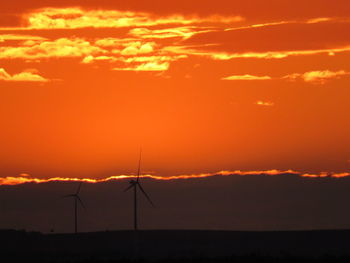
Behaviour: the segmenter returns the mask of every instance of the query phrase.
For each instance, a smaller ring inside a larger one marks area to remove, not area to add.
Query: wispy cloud
[[[105,53],[106,51],[96,46],[91,45],[91,43],[81,38],[75,38],[71,39],[67,38],[61,38],[56,40],[50,41],[43,41],[39,43],[32,45],[32,43],[21,45],[23,46],[12,46],[0,47],[0,59],[18,59],[35,60],[45,58],[75,57],[79,57],[92,54]]]
[[[349,72],[342,70],[336,71],[325,70],[321,71],[311,71],[303,73],[295,73],[288,75],[282,78],[288,79],[293,81],[294,80],[301,79],[306,82],[313,83],[323,84],[324,83],[328,80],[338,78],[345,75],[350,75],[350,72]]]
[[[237,27],[229,28],[225,29],[225,31],[232,31],[250,29],[269,27],[275,26],[293,24],[315,24],[324,22],[341,20],[337,18],[325,17],[314,17],[316,18],[312,18],[304,20],[288,20],[276,21],[258,24],[253,24],[246,26]]]
[[[268,80],[273,79],[269,76],[257,76],[246,74],[244,75],[234,75],[222,78],[222,80],[249,80],[247,81],[254,80]]]
[[[209,15],[205,16],[176,14],[158,15],[153,13],[97,9],[86,9],[78,7],[69,7],[65,8],[44,8],[35,10],[23,15],[24,27],[6,27],[0,29],[11,33],[0,35],[0,44],[0,60],[21,59],[25,61],[40,61],[44,59],[61,58],[79,58],[83,64],[104,63],[114,63],[110,68],[115,70],[136,71],[163,71],[168,70],[173,62],[185,58],[201,57],[209,60],[224,61],[239,59],[282,59],[294,56],[308,56],[322,54],[334,55],[338,53],[350,51],[350,45],[338,46],[333,47],[327,48],[309,48],[293,50],[293,46],[286,46],[286,50],[279,50],[271,45],[271,51],[262,51],[254,46],[246,49],[233,49],[224,44],[225,40],[233,36],[231,31],[246,29],[263,30],[267,27],[286,26],[290,24],[296,24],[302,26],[313,26],[308,24],[317,24],[340,20],[332,17],[318,17],[301,20],[285,20],[259,23],[235,27],[235,25],[241,25],[245,19],[241,16],[227,15]],[[125,28],[114,37],[80,37],[87,30],[102,30],[107,28]],[[85,28],[82,30],[76,30],[78,37],[68,36],[56,39],[48,38],[46,32],[62,29],[69,30]],[[267,76],[235,75],[222,78],[224,80],[268,80],[273,78]],[[328,78],[327,76],[319,77],[305,75],[301,77],[308,82],[316,82],[315,79],[324,80]],[[29,35],[13,33],[19,30],[27,30]],[[189,40],[194,40],[195,45],[185,45]],[[213,33],[217,33],[221,42],[211,35]],[[17,40],[20,42],[14,44],[7,40]],[[200,36],[202,37],[197,43],[195,39]],[[41,34],[46,37],[32,35]],[[294,78],[290,74],[290,79]]]
[[[317,17],[319,18],[315,18],[309,19],[307,20],[306,23],[311,24],[326,22],[331,21],[337,20],[336,18],[324,17]]]
[[[142,43],[139,41],[135,42],[131,42],[126,44],[126,47],[119,53],[125,56],[136,56],[136,55],[152,53],[154,50],[154,46],[157,45],[153,42],[150,42]]]
[[[274,106],[274,103],[269,101],[263,101],[259,100],[261,101],[257,101],[255,104],[259,106],[271,107]]]
[[[334,71],[330,70],[318,70],[314,71],[310,71],[303,73],[293,73],[285,76],[273,78],[269,76],[257,76],[248,74],[242,75],[234,75],[222,78],[220,79],[223,80],[230,80],[234,81],[237,80],[242,81],[263,80],[282,79],[286,79],[292,81],[303,80],[304,82],[320,84],[324,84],[326,81],[339,78],[343,76],[350,75],[350,72],[343,70]]]
[[[112,28],[135,27],[146,26],[167,25],[171,24],[180,25],[184,25],[206,23],[219,23],[228,24],[238,22],[244,20],[244,18],[239,16],[226,16],[216,15],[201,17],[194,15],[189,15],[187,16],[181,15],[157,16],[153,14],[145,12],[136,12],[112,10],[85,10],[81,8],[43,8],[25,15],[25,18],[28,24],[27,27],[31,29],[64,29],[91,28]]]
[[[9,41],[18,40],[22,40],[43,41],[48,39],[43,37],[31,35],[12,34],[0,34],[0,43],[2,42]]]
[[[165,62],[161,63],[157,62],[150,62],[146,63],[141,63],[143,64],[132,66],[134,67],[129,67],[115,68],[112,70],[123,71],[164,71],[168,70],[169,66],[169,62]]]
[[[175,53],[180,54],[185,54],[195,56],[200,56],[207,57],[211,58],[215,60],[229,60],[241,58],[270,59],[281,59],[286,58],[292,56],[307,56],[320,54],[324,54],[333,55],[337,53],[350,51],[350,46],[346,46],[337,48],[323,49],[303,50],[279,51],[257,52],[227,53],[229,52],[219,52],[205,49],[205,46],[201,47],[179,46],[169,46],[164,48],[164,50]]]
[[[135,28],[129,31],[129,34],[132,36],[144,39],[157,39],[178,38],[187,39],[191,37],[196,34],[211,32],[215,31],[217,30],[213,29],[202,27],[187,26],[185,27],[177,27],[162,29],[157,29],[139,28]]]
[[[37,74],[35,70],[30,70],[15,74],[11,75],[9,73],[8,74],[4,68],[0,68],[0,81],[19,82],[48,82],[49,80]]]

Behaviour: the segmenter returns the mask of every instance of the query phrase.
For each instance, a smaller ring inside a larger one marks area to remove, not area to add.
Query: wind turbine
[[[138,221],[137,204],[137,193],[138,189],[143,193],[146,198],[154,208],[155,206],[150,198],[143,188],[140,182],[140,174],[141,162],[142,150],[140,150],[139,160],[138,165],[137,177],[136,180],[132,179],[129,183],[130,185],[123,191],[125,192],[133,188],[134,192],[134,229],[135,231],[138,230]]]
[[[74,213],[75,217],[74,218],[75,234],[79,233],[78,232],[78,202],[85,210],[85,207],[79,195],[82,183],[81,181],[80,184],[78,186],[76,193],[74,194],[66,195],[62,197],[66,198],[70,198],[70,197],[74,198]]]

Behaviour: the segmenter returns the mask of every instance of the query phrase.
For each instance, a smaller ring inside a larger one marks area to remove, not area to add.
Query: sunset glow
[[[347,33],[350,27],[349,2],[341,0],[337,5],[330,1],[285,1],[282,6],[279,1],[237,1],[221,0],[217,2],[189,1],[171,1],[151,3],[136,1],[42,1],[30,0],[20,4],[3,1],[0,5],[0,121],[1,125],[0,146],[1,185],[14,185],[28,182],[71,181],[101,182],[134,177],[139,147],[144,149],[143,164],[145,177],[162,180],[208,177],[216,175],[279,174],[290,173],[306,177],[348,177],[350,168],[349,136],[350,132],[349,104],[350,90],[350,37]],[[31,176],[17,176],[24,170]]]

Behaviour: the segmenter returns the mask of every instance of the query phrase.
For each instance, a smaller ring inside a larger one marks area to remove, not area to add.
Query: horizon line
[[[244,176],[255,175],[268,176],[291,175],[298,176],[304,178],[339,178],[350,177],[350,172],[345,172],[339,173],[331,172],[309,173],[304,173],[292,170],[283,170],[271,169],[273,170],[249,171],[236,170],[234,171],[222,171],[210,173],[192,174],[186,175],[164,176],[154,175],[150,174],[146,174],[140,175],[140,178],[146,178],[165,181],[178,180],[195,179],[212,177],[217,176]],[[52,182],[75,182],[98,183],[120,180],[136,178],[138,176],[133,174],[127,175],[117,175],[99,179],[97,178],[79,178],[61,177],[43,178],[39,178],[31,177],[29,174],[23,173],[16,177],[0,177],[0,186],[7,185],[17,185],[29,183],[34,183],[38,184]]]

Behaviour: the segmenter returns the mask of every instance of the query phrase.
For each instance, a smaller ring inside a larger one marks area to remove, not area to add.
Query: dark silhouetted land
[[[4,230],[0,232],[2,262],[52,262],[109,262],[140,261],[183,262],[345,262],[350,260],[350,230],[325,231],[251,232],[219,231],[166,230],[146,231],[138,231],[136,235],[134,231],[114,231],[73,234],[43,234],[36,232],[31,232],[8,230]]]

